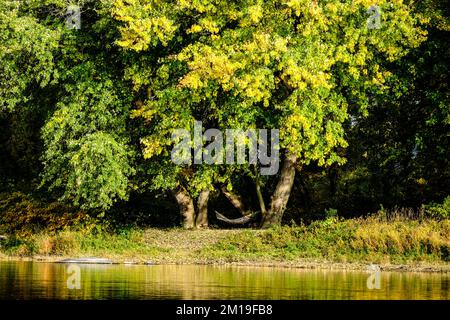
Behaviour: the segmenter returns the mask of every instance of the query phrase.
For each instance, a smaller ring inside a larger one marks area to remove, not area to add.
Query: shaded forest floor
[[[440,221],[431,219],[413,220],[404,219],[386,220],[379,217],[361,219],[344,219],[331,218],[313,223],[307,226],[286,226],[265,230],[243,229],[224,230],[220,229],[195,230],[171,229],[128,229],[117,232],[68,230],[51,233],[39,233],[20,237],[12,235],[1,241],[0,259],[28,259],[54,261],[69,257],[105,257],[119,263],[194,264],[221,264],[289,266],[293,267],[363,269],[369,264],[378,264],[385,270],[432,271],[450,271],[450,219]]]

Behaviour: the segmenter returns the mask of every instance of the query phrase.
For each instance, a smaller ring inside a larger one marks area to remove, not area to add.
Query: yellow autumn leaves
[[[166,13],[170,11],[170,6],[167,5],[165,1],[133,0],[115,0],[113,3],[113,9],[112,13],[114,18],[125,23],[119,30],[123,38],[116,43],[122,47],[132,49],[136,51],[140,51],[148,49],[152,45],[156,45],[159,43],[166,45],[172,39],[177,28],[173,21],[167,17]]]
[[[361,110],[367,104],[366,90],[372,87],[382,88],[389,74],[382,62],[399,59],[412,47],[416,47],[424,40],[425,34],[418,26],[418,19],[401,0],[357,0],[344,2],[336,0],[323,1],[301,0],[262,1],[258,0],[229,2],[224,0],[199,1],[195,0],[161,1],[139,0],[114,0],[113,16],[122,23],[118,45],[124,48],[142,52],[143,56],[157,52],[144,50],[165,47],[155,69],[166,67],[171,77],[163,81],[166,85],[154,87],[172,100],[149,101],[135,113],[149,120],[159,118],[160,128],[166,128],[180,113],[177,104],[189,106],[181,118],[184,123],[200,113],[224,126],[236,124],[250,126],[261,125],[280,128],[282,148],[297,154],[302,161],[317,161],[320,165],[343,161],[335,151],[338,147],[346,147],[342,122],[347,118],[347,98]],[[381,29],[368,29],[367,24],[367,9],[373,5],[379,6],[382,13]],[[158,154],[163,150],[157,138],[165,139],[159,130],[157,135],[146,140],[147,154]],[[165,106],[160,111],[156,105]]]

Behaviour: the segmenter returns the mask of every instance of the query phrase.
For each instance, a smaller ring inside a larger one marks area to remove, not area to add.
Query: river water
[[[82,264],[72,265],[56,263],[1,261],[0,266],[0,299],[328,299],[450,299],[450,273],[429,273],[387,272],[375,273],[347,271],[313,270],[286,268],[182,265],[99,265]]]

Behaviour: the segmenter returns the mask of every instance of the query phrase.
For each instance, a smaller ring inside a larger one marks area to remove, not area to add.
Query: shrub
[[[425,211],[427,215],[433,218],[440,219],[448,219],[450,216],[450,196],[447,196],[444,200],[442,204],[432,203],[425,205]]]
[[[94,223],[93,219],[86,213],[82,211],[78,211],[59,202],[53,202],[49,203],[41,202],[29,195],[24,194],[20,192],[14,192],[0,195],[0,233],[13,234],[20,236],[27,236],[45,231],[53,233],[71,226],[85,227]]]

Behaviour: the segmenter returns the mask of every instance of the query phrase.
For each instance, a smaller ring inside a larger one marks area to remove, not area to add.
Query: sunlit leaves
[[[208,121],[219,127],[254,127],[279,128],[281,132],[281,146],[288,152],[297,154],[301,162],[316,161],[320,166],[344,161],[335,151],[347,146],[344,136],[343,122],[347,119],[347,110],[349,102],[363,112],[368,104],[368,92],[383,89],[389,72],[383,69],[381,62],[395,60],[405,55],[409,48],[417,47],[427,35],[419,27],[419,20],[403,1],[371,1],[359,0],[343,2],[335,0],[321,1],[300,0],[272,1],[239,1],[230,3],[223,1],[181,1],[176,4],[169,1],[127,1],[117,0],[114,14],[117,20],[122,21],[120,46],[138,51],[155,48],[161,44],[169,48],[170,55],[161,54],[157,68],[163,68],[169,77],[163,80],[160,75],[148,74],[147,86],[152,95],[134,115],[144,117],[152,128],[143,141],[145,146],[144,153],[149,158],[166,154],[163,150],[171,147],[169,131],[174,128],[188,128],[194,119]],[[135,25],[149,23],[149,17],[154,15],[168,20],[173,28],[165,30],[162,36],[148,33],[155,27],[150,23],[145,31],[137,31]],[[367,8],[372,5],[378,5],[382,13],[380,29],[367,28]],[[136,80],[144,84],[145,76],[136,71]],[[174,62],[181,62],[186,68],[174,68]]]
[[[160,43],[166,46],[173,37],[177,27],[171,19],[165,15],[169,14],[173,4],[169,2],[155,0],[118,0],[114,2],[114,9],[113,14],[116,19],[125,23],[127,27],[122,27],[120,31],[122,35],[122,40],[118,41],[118,44],[124,47],[133,49],[138,51],[147,49],[151,45],[156,45]]]
[[[34,17],[22,15],[19,10],[19,6],[17,2],[4,0],[0,0],[0,110],[12,110],[28,99],[25,90],[32,86],[44,87],[57,78],[58,74],[55,68],[54,57],[58,48],[58,44],[61,34],[61,30],[57,29],[52,29],[42,24]]]
[[[58,108],[47,122],[43,129],[42,135],[45,142],[43,184],[58,194],[62,194],[62,199],[68,200],[84,208],[93,209],[108,209],[116,199],[126,199],[129,191],[129,178],[135,170],[131,167],[132,152],[128,146],[125,125],[128,114],[127,97],[120,93],[125,90],[110,80],[99,81],[86,76],[77,78],[76,83],[66,85],[67,96],[58,103]],[[83,66],[90,75],[97,72],[88,64]]]
[[[135,171],[130,167],[129,160],[129,152],[124,144],[118,141],[110,134],[99,131],[87,135],[77,142],[77,146],[69,160],[70,171],[68,172],[66,188],[64,198],[68,198],[75,204],[88,209],[101,209],[105,210],[111,207],[114,201],[118,199],[127,199],[128,194],[129,176]]]

